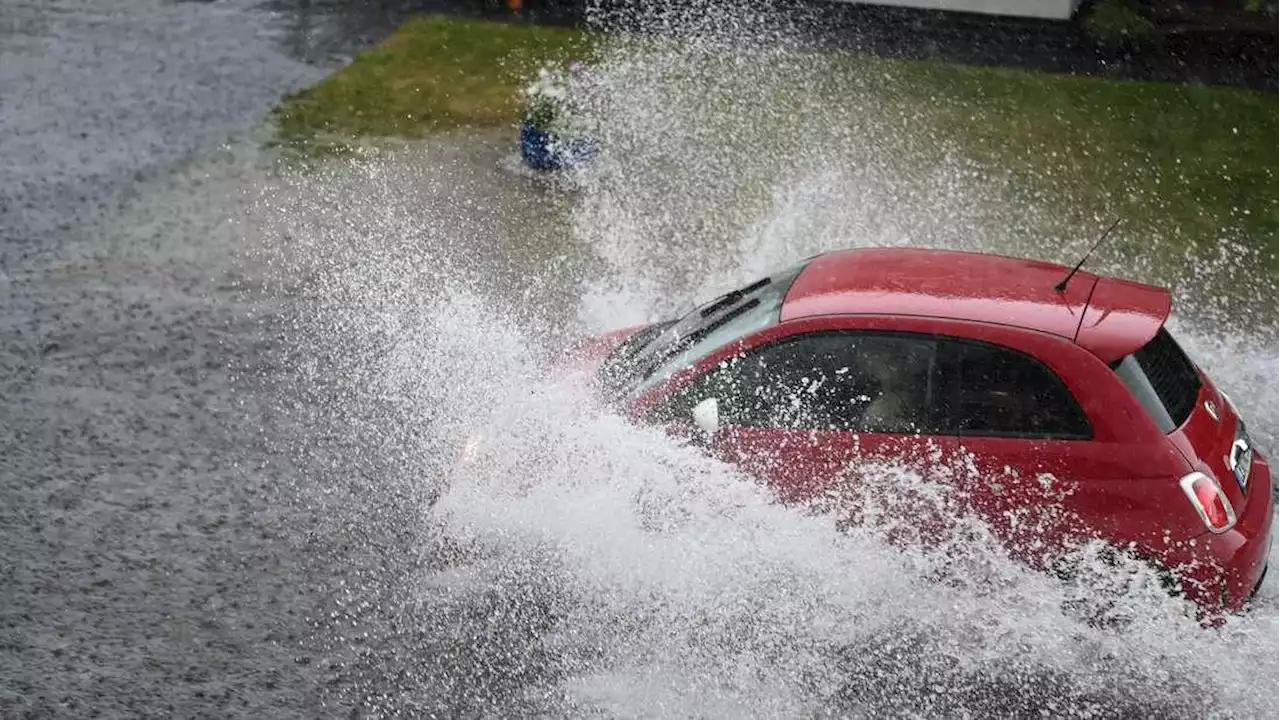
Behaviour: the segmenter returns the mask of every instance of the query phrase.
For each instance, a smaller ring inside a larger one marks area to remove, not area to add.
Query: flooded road
[[[5,5],[0,62],[3,175],[0,380],[0,531],[4,548],[0,709],[34,717],[555,715],[638,716],[1022,715],[1047,706],[1063,717],[1274,715],[1277,632],[1274,579],[1259,610],[1219,631],[1201,630],[1165,597],[1138,590],[1127,599],[1135,623],[1114,632],[1092,627],[1062,610],[1068,591],[1023,570],[966,530],[952,546],[971,573],[934,586],[939,556],[893,548],[873,533],[837,534],[828,518],[780,509],[730,470],[602,410],[544,365],[565,337],[665,314],[793,258],[840,245],[909,243],[1074,259],[1084,236],[1047,206],[1008,209],[1000,179],[957,158],[917,150],[930,130],[858,105],[812,109],[814,125],[729,128],[748,112],[776,119],[825,76],[823,65],[778,53],[765,62],[716,47],[611,55],[601,73],[625,94],[605,94],[594,109],[612,159],[567,189],[519,173],[508,132],[458,133],[301,170],[262,153],[253,130],[278,93],[319,77],[324,68],[295,61],[287,18],[246,3],[127,3],[111,14],[66,2]],[[1231,257],[1193,277],[1169,267],[1123,268],[1103,254],[1094,267],[1179,281],[1179,314],[1195,352],[1238,400],[1272,457],[1276,457],[1274,288],[1256,288],[1256,301],[1222,306],[1189,292],[1238,273]],[[487,430],[482,463],[458,469],[457,442],[478,427]],[[898,488],[930,485],[891,465],[877,472]],[[1218,328],[1253,324],[1261,333],[1227,337]],[[430,510],[446,473],[456,481]]]

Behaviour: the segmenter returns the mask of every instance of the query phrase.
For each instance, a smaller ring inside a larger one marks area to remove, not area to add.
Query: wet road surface
[[[164,247],[113,246],[111,218],[176,181],[172,173],[198,153],[208,153],[257,124],[281,93],[319,79],[325,70],[294,60],[282,50],[279,23],[249,3],[95,2],[4,2],[0,4],[0,390],[0,545],[4,547],[0,664],[0,714],[37,717],[114,717],[302,713],[314,704],[307,666],[295,662],[289,639],[300,634],[310,585],[288,559],[270,499],[271,473],[245,474],[244,462],[251,462],[255,408],[238,405],[228,387],[235,358],[256,357],[267,345],[257,329],[237,335],[237,309],[223,288],[226,244],[191,245],[160,228],[151,237]]]

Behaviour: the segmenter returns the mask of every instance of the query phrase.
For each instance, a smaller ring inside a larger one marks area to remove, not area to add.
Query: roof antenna
[[[1108,236],[1119,224],[1122,218],[1118,216],[1115,221],[1107,228],[1084,256],[1055,287],[1055,291],[1061,293],[1065,291],[1070,280],[1077,272],[1091,255]]]

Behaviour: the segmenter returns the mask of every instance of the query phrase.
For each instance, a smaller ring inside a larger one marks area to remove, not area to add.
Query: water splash
[[[406,528],[420,562],[377,577],[394,588],[378,609],[316,623],[332,652],[352,655],[359,670],[335,691],[341,701],[384,712],[642,716],[968,716],[1050,714],[1073,717],[1262,715],[1276,712],[1275,594],[1253,613],[1204,630],[1138,565],[1105,561],[1096,546],[1080,550],[1087,583],[1069,586],[1013,562],[980,520],[960,514],[943,535],[907,544],[883,526],[843,527],[840,507],[783,507],[741,474],[599,407],[573,375],[554,368],[562,341],[576,333],[657,317],[793,259],[834,247],[906,243],[1073,260],[1085,235],[1047,203],[1019,198],[1007,179],[948,145],[920,115],[882,95],[871,78],[796,44],[733,42],[754,36],[749,16],[703,14],[701,35],[618,39],[598,65],[601,84],[585,119],[609,151],[572,200],[497,174],[494,153],[456,138],[369,159],[340,162],[319,176],[285,177],[260,206],[282,286],[306,308],[293,319],[294,362],[317,397],[309,444],[339,440],[352,454],[334,461],[346,489],[321,488],[336,529],[393,523]],[[1177,318],[1192,352],[1209,364],[1275,457],[1276,337],[1270,324],[1256,337],[1226,339],[1213,322],[1268,317],[1264,306],[1206,304],[1186,293]],[[889,460],[859,468],[869,487],[933,498],[947,485]],[[1248,260],[1227,254],[1181,280],[1193,285],[1206,273],[1237,273]],[[1105,585],[1122,585],[1106,609],[1084,601]],[[1124,267],[1129,276],[1161,278],[1163,267]],[[1090,621],[1100,609],[1124,620],[1108,627]],[[362,651],[343,639],[362,633]]]

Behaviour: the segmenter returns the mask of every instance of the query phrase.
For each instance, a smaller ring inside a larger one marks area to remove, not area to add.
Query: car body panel
[[[1071,339],[1109,364],[1151,340],[1172,310],[1169,291],[1150,285],[1077,271],[1060,293],[1055,287],[1071,270],[1064,265],[968,252],[894,248],[861,248],[818,256],[799,276],[786,297],[781,320],[833,314],[887,314],[955,319],[1011,326],[1044,332]]]
[[[1169,434],[1169,438],[1192,464],[1192,468],[1215,478],[1237,514],[1244,511],[1251,495],[1248,487],[1241,488],[1229,464],[1229,457],[1240,421],[1236,411],[1217,389],[1208,376],[1200,371],[1202,385],[1193,410],[1185,422]]]
[[[1106,363],[1111,363],[1132,352],[1152,339],[1168,318],[1172,301],[1170,293],[1163,288],[1112,278],[1100,278],[1095,285],[1075,338],[1077,344],[1093,353]]]
[[[1187,596],[1205,608],[1233,611],[1245,606],[1267,572],[1274,536],[1275,497],[1273,472],[1264,457],[1255,453],[1249,484],[1251,498],[1247,507],[1230,530],[1222,534],[1204,533],[1190,542],[1172,544],[1161,556],[1165,566],[1179,570]]]
[[[955,319],[1017,326],[1070,338],[1075,337],[1096,276],[1083,272],[1077,273],[1063,293],[1056,292],[1055,285],[1065,277],[1070,268],[1050,263],[964,252],[893,248],[863,248],[818,256],[797,278],[784,302],[782,321],[814,316],[844,314],[886,314]]]
[[[817,499],[849,478],[859,463],[874,459],[892,460],[894,466],[916,471],[926,477],[931,465],[942,458],[953,456],[957,445],[953,439],[916,435],[818,430],[784,430],[754,427],[724,427],[713,441],[716,455],[770,486],[784,503],[802,503]]]
[[[945,336],[977,340],[1017,350],[1039,360],[1062,380],[1088,418],[1093,432],[1092,440],[1004,437],[967,435],[957,438],[961,449],[968,457],[980,480],[971,489],[974,504],[1016,547],[1061,547],[1099,531],[1123,544],[1134,542],[1157,548],[1168,538],[1190,539],[1204,530],[1192,507],[1175,505],[1178,512],[1170,513],[1171,503],[1183,502],[1175,479],[1188,472],[1187,462],[1159,431],[1109,367],[1091,353],[1060,337],[1003,326],[945,320],[922,322],[912,318],[911,325]],[[1029,526],[1027,508],[1054,504],[1057,516],[1040,513]]]

